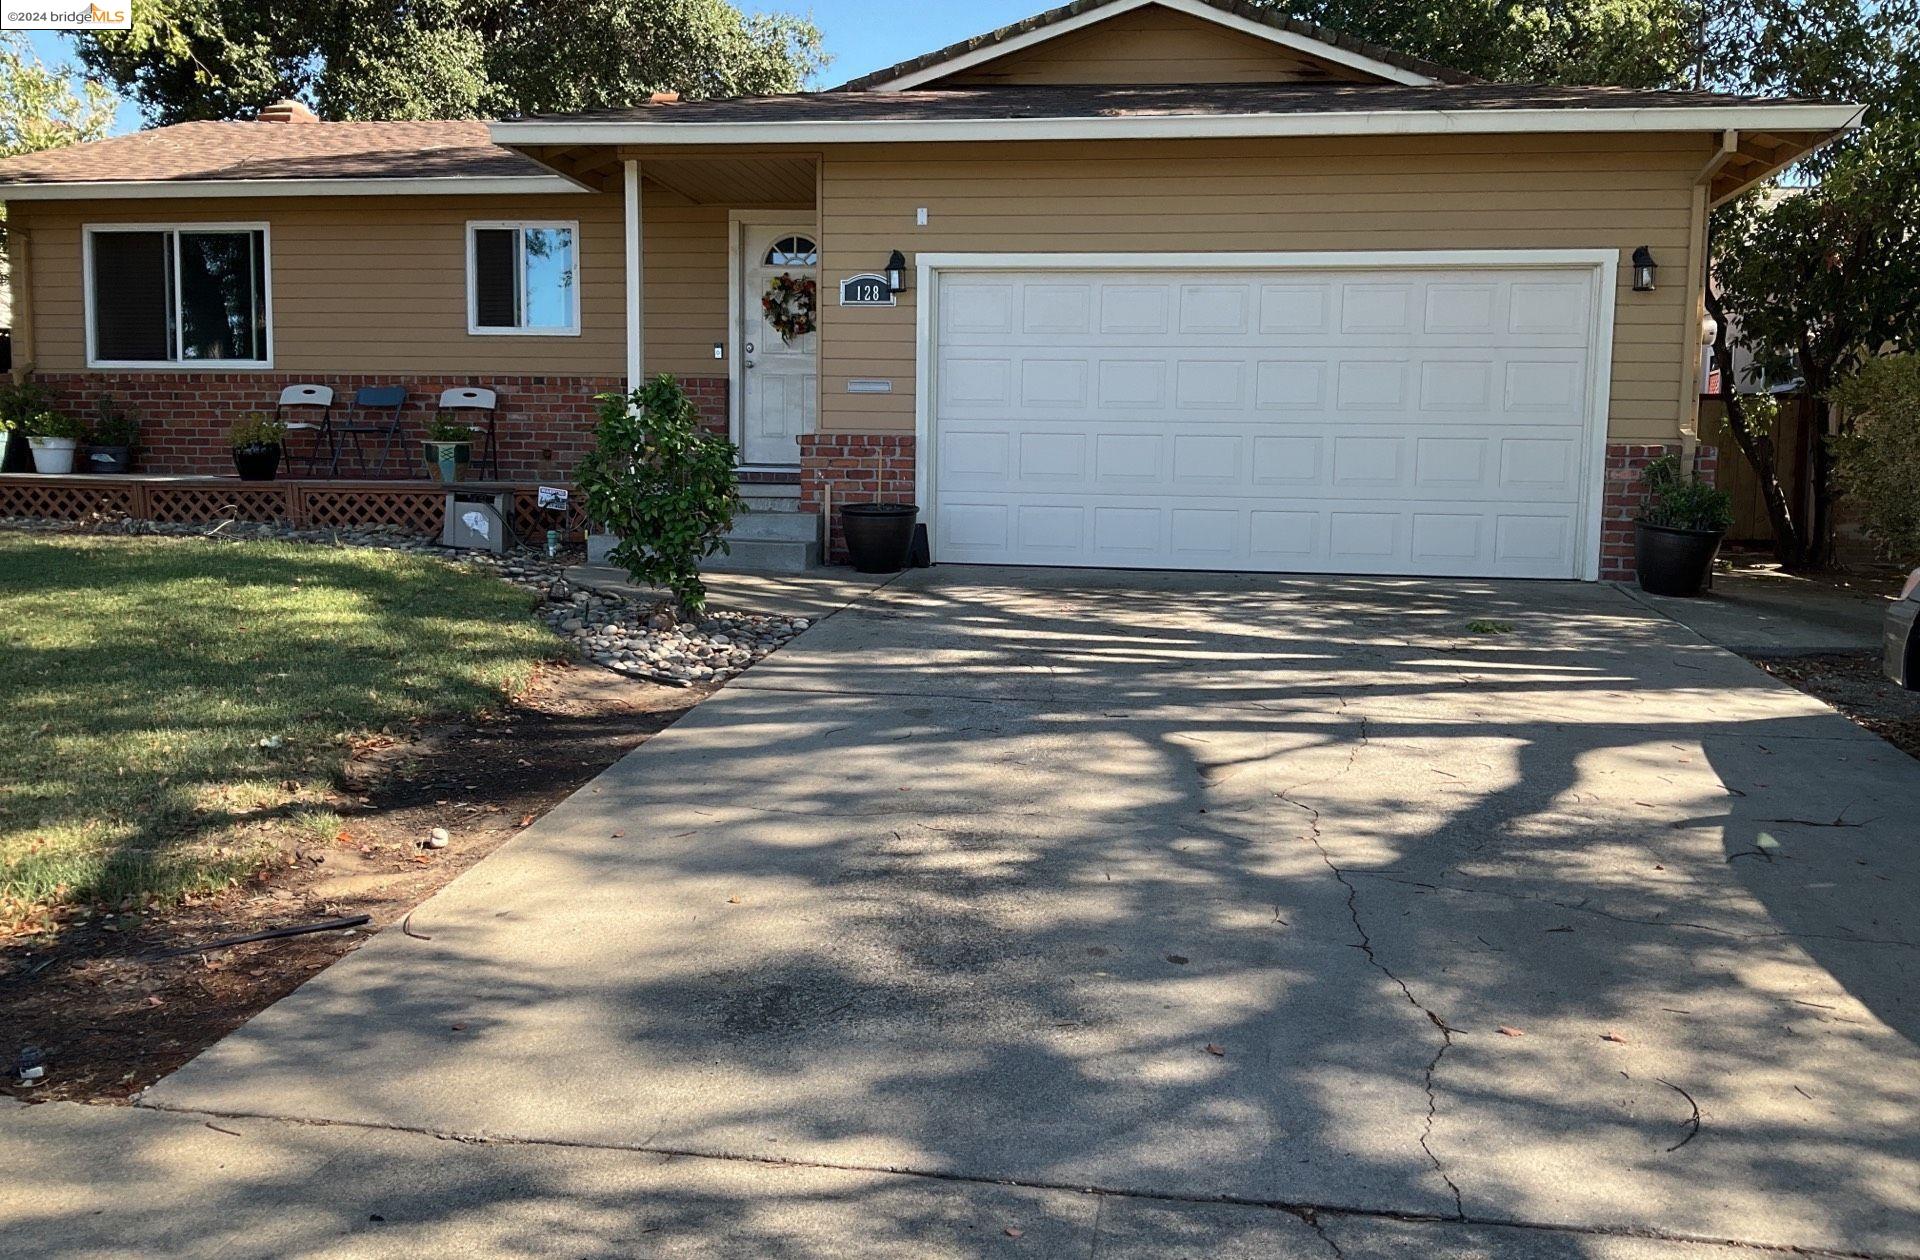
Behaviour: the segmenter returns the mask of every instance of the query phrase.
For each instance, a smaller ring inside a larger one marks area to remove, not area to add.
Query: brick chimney
[[[313,123],[318,121],[316,115],[303,103],[290,99],[282,99],[262,109],[258,117],[259,121],[277,123]]]

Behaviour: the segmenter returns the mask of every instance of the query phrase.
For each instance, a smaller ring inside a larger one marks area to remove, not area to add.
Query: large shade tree
[[[1658,88],[1685,85],[1693,71],[1700,6],[1693,0],[1463,0],[1438,5],[1424,0],[1268,0],[1267,7],[1491,80]]]
[[[306,99],[325,118],[355,119],[482,117],[624,106],[666,89],[694,97],[789,91],[801,87],[824,63],[819,33],[809,21],[783,15],[745,15],[724,0],[304,0],[150,0],[135,7],[132,30],[89,33],[80,44],[84,63],[134,97],[154,124],[248,116],[275,99]]]
[[[1913,0],[1737,0],[1709,26],[1703,58],[1712,80],[1734,90],[1855,101],[1866,107],[1859,132],[1803,161],[1779,186],[1769,186],[1720,209],[1713,219],[1708,307],[1717,327],[1713,348],[1729,432],[1756,473],[1772,527],[1778,559],[1797,567],[1819,566],[1831,559],[1835,519],[1834,442],[1852,427],[1833,402],[1835,390],[1871,357],[1920,343],[1920,5]],[[1793,502],[1782,483],[1769,406],[1753,406],[1742,390],[1797,379],[1809,402],[1812,431],[1807,502]],[[1748,380],[1735,379],[1734,346],[1748,350],[1754,368]]]
[[[98,82],[77,78],[69,66],[44,64],[20,33],[0,34],[0,158],[36,152],[103,137],[110,131],[119,102],[112,91]],[[0,207],[0,283],[6,279],[4,207]]]

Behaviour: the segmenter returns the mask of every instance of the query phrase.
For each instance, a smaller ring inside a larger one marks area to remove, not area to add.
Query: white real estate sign
[[[936,558],[942,562],[1556,578],[1587,576],[1605,394],[1601,297],[1608,267],[1581,266],[1174,270],[942,270],[928,337],[935,385],[922,420],[935,447],[929,469]]]

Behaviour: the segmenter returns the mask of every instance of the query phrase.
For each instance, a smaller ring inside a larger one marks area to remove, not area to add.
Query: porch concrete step
[[[800,486],[790,483],[744,483],[739,486],[740,495],[753,513],[793,513],[799,510]]]
[[[821,549],[818,541],[730,540],[730,553],[711,555],[700,562],[701,570],[794,573],[818,567],[821,561]]]
[[[766,511],[754,510],[737,516],[728,535],[729,541],[818,541],[820,534],[820,519],[816,514],[793,511]]]

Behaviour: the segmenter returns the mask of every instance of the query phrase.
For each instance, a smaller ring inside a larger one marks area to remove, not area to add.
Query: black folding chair
[[[337,472],[338,447],[332,424],[333,389],[324,385],[310,384],[287,385],[280,393],[274,416],[290,436],[296,433],[312,433],[312,438],[303,457],[289,441],[283,443],[290,470],[297,459],[305,458],[308,474],[313,473],[323,449],[328,453],[330,474]],[[317,419],[305,418],[317,414]]]
[[[335,431],[349,437],[360,472],[364,475],[368,472],[367,456],[362,444],[362,435],[381,437],[379,469],[384,476],[387,472],[390,459],[398,448],[402,427],[402,413],[408,398],[408,389],[403,386],[360,387],[354,395],[353,408],[358,417],[353,422],[334,425]]]

